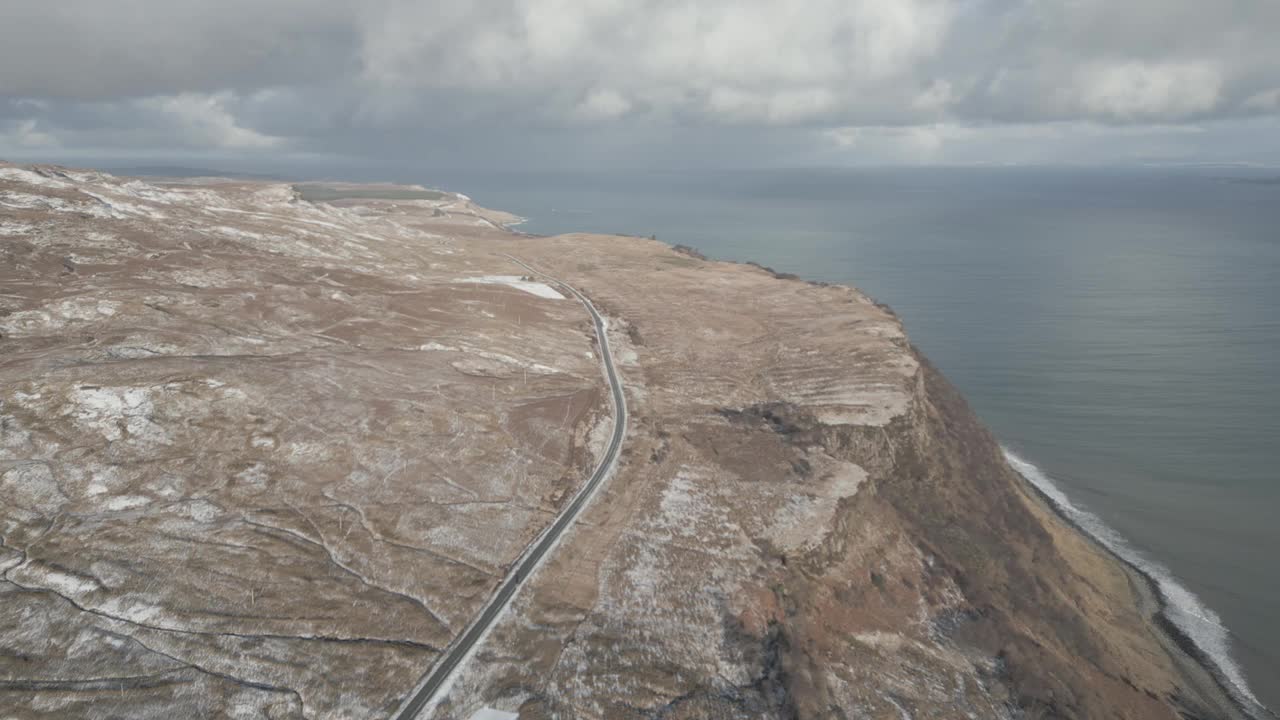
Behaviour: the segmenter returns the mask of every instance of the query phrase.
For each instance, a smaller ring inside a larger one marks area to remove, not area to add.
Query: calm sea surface
[[[423,180],[468,193],[482,204],[525,215],[530,233],[592,231],[647,235],[693,246],[715,258],[754,261],[813,279],[853,284],[897,309],[915,343],[957,384],[1007,447],[1042,470],[1075,503],[1118,531],[1133,549],[1162,566],[1222,620],[1231,655],[1257,697],[1280,709],[1280,302],[1280,186],[1261,173],[1236,170],[1140,170],[914,169],[910,170],[812,170],[708,173],[520,174],[443,173]]]

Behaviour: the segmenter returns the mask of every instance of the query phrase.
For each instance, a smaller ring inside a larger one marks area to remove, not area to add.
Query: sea
[[[648,236],[695,248],[712,258],[755,262],[813,280],[852,284],[898,311],[913,342],[958,386],[1005,447],[1013,466],[1055,500],[1072,519],[1157,580],[1171,621],[1196,644],[1238,696],[1280,709],[1280,313],[1280,170],[1234,167],[1092,168],[969,167],[681,171],[441,172],[415,180],[466,193],[479,203],[527,217],[520,229],[540,235],[582,231]]]

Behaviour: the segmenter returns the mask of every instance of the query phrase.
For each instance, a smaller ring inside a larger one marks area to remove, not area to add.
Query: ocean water
[[[988,168],[984,169],[783,170],[706,173],[438,173],[418,180],[467,193],[481,203],[528,217],[523,229],[536,233],[590,231],[644,235],[692,246],[712,257],[757,262],[807,278],[853,284],[896,309],[913,340],[963,392],[1011,453],[1016,468],[1064,504],[1075,519],[1159,579],[1175,622],[1213,658],[1223,676],[1273,708],[1280,708],[1280,320],[1280,185],[1266,172],[1235,169],[1064,170]]]

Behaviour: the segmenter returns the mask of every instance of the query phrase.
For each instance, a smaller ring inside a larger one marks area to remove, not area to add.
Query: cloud
[[[627,3],[612,1],[523,0],[454,7],[444,12],[419,2],[392,2],[386,16],[366,26],[362,36],[361,79],[372,92],[415,93],[444,88],[509,96],[535,112],[563,113],[560,100],[578,97],[600,84],[661,116],[737,122],[745,115],[766,122],[809,119],[816,111],[836,108],[860,87],[869,88],[909,74],[915,62],[936,52],[946,29],[947,4],[941,0],[816,0],[803,6],[759,0]],[[530,93],[548,99],[547,106],[528,107]],[[810,106],[793,114],[782,107],[794,101]]]
[[[820,117],[831,110],[836,103],[835,95],[826,88],[818,87],[764,92],[744,90],[728,86],[712,89],[699,109],[724,122],[779,124],[786,124]]]
[[[26,119],[17,121],[11,121],[4,130],[0,132],[0,152],[7,150],[10,152],[16,151],[45,150],[59,147],[57,139],[52,135],[40,129],[36,120],[32,119]]]
[[[245,126],[242,119],[245,105],[270,95],[266,90],[247,98],[226,91],[218,93],[184,93],[108,102],[80,102],[60,100],[19,100],[0,105],[0,129],[8,128],[0,135],[0,148],[8,146],[11,155],[23,150],[52,149],[92,152],[116,150],[151,155],[156,151],[217,153],[286,152],[291,150],[291,140]]]
[[[1088,66],[1079,70],[1074,90],[1083,109],[1093,115],[1122,120],[1149,117],[1173,119],[1209,112],[1219,103],[1223,83],[1221,75],[1213,64],[1204,62],[1148,63],[1130,61],[1116,64],[1100,64]]]
[[[1280,119],[1273,116],[1207,123],[1145,124],[1119,124],[1091,121],[1064,121],[975,125],[944,122],[909,126],[861,126],[830,128],[823,133],[829,153],[836,153],[841,164],[1068,164],[1103,165],[1224,163],[1273,165],[1280,164]]]
[[[97,0],[60,0],[55,4],[18,1],[3,3],[4,22],[0,24],[0,95],[86,100],[106,100],[153,95],[259,88],[263,85],[315,81],[342,69],[356,49],[358,20],[348,3],[332,0],[148,0],[105,2]]]
[[[959,125],[939,123],[926,125],[906,126],[871,126],[832,128],[825,133],[829,140],[842,150],[859,152],[867,159],[884,162],[926,163],[938,160],[947,146],[952,143],[971,139],[982,134],[981,130]]]
[[[614,90],[605,88],[591,91],[588,95],[575,109],[575,113],[585,119],[592,120],[617,118],[627,113],[632,107],[632,103],[625,97]]]
[[[440,156],[444,137],[455,147],[502,148],[505,159],[524,146],[574,128],[581,147],[638,147],[615,139],[628,135],[660,143],[738,128],[759,130],[752,143],[795,152],[803,135],[811,148],[829,147],[833,137],[851,136],[862,151],[877,141],[910,157],[941,157],[968,132],[988,136],[996,127],[1069,126],[1086,136],[1093,125],[1149,127],[1232,122],[1280,113],[1280,47],[1272,37],[1280,22],[1280,4],[1270,0],[1231,0],[1229,6],[1197,0],[815,0],[801,4],[761,0],[494,0],[482,3],[448,3],[437,0],[226,0],[217,4],[194,0],[61,0],[54,4],[10,3],[0,28],[0,124],[14,146],[17,131],[71,148],[169,148],[215,152],[339,153],[355,157],[408,157],[406,147]],[[1065,143],[1056,131],[1045,142]]]
[[[1261,112],[1273,112],[1280,111],[1280,87],[1276,87],[1268,90],[1261,91],[1249,97],[1242,103],[1242,107],[1246,109]]]
[[[277,147],[284,142],[281,138],[266,135],[239,125],[227,106],[231,96],[227,93],[208,95],[193,93],[184,93],[179,95],[147,99],[139,105],[172,119],[177,129],[183,136],[184,144],[192,144],[204,147],[236,149],[261,149]]]

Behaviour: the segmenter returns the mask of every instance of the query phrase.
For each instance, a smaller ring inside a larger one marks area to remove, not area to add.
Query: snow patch
[[[265,465],[261,463],[255,463],[248,468],[242,471],[235,476],[242,484],[254,487],[265,487],[269,478],[269,474]]]
[[[856,633],[853,636],[855,641],[876,649],[885,649],[895,653],[904,645],[906,640],[903,635],[896,633],[891,633],[879,631],[872,631],[868,632]]]
[[[114,180],[115,176],[98,171],[66,171],[61,174],[79,183],[83,183],[102,184]]]
[[[418,351],[436,351],[465,353],[506,366],[511,366],[538,374],[556,374],[562,372],[557,368],[530,361],[524,360],[500,353],[467,347],[457,347],[444,345],[433,341],[418,346]],[[496,369],[494,365],[480,363],[473,360],[472,362],[452,363],[455,368],[464,373],[470,370],[478,372],[490,372]]]
[[[460,279],[460,283],[499,284],[508,286],[536,296],[548,299],[566,299],[564,295],[545,283],[527,280],[523,276],[505,275],[488,275]]]
[[[166,215],[148,207],[119,199],[119,198],[81,190],[84,194],[103,204],[114,218],[123,219],[130,217],[142,217],[155,220],[166,219]]]
[[[28,462],[9,469],[0,474],[0,490],[5,498],[17,506],[28,510],[44,513],[56,511],[67,499],[58,485],[49,466],[42,462]]]
[[[111,466],[107,466],[93,472],[92,478],[86,488],[86,495],[91,496],[101,495],[110,491],[115,487],[121,484],[120,474],[118,468]]]
[[[0,236],[17,236],[30,234],[35,228],[34,226],[26,223],[13,222],[9,221],[0,221]]]
[[[8,180],[36,186],[59,189],[70,188],[71,184],[30,170],[14,167],[0,167],[0,180]]]
[[[169,343],[159,342],[154,342],[143,337],[131,337],[124,342],[115,344],[107,348],[107,353],[111,358],[127,360],[132,359],[150,358],[174,353],[178,351],[178,346]]]
[[[840,500],[854,495],[865,481],[868,475],[862,467],[851,463],[840,462],[835,469],[824,477],[821,484],[809,492],[798,492],[789,496],[774,512],[766,536],[788,552],[813,550],[823,541],[822,529],[833,527]]]
[[[208,523],[216,519],[223,514],[223,510],[218,506],[206,500],[201,499],[190,502],[186,508],[186,513],[192,520],[202,523]]]
[[[197,205],[211,205],[224,199],[215,192],[207,190],[169,190],[140,181],[134,180],[119,186],[118,190],[130,196],[154,203],[168,205],[182,203]]]
[[[173,271],[167,274],[176,284],[204,289],[209,288],[228,288],[253,282],[252,278],[241,277],[231,271],[216,269],[186,269]]]
[[[51,589],[60,595],[73,598],[79,598],[100,589],[100,585],[91,579],[52,569],[36,562],[32,562],[20,567],[20,573],[22,584],[39,586]]]
[[[214,226],[212,230],[224,235],[239,239],[265,241],[265,236],[259,233],[251,232],[228,226]]]
[[[171,441],[166,431],[151,420],[155,410],[150,389],[137,387],[82,387],[71,391],[72,411],[76,424],[86,430],[98,433],[109,441],[118,441],[128,437],[130,441],[142,443],[167,444]]]
[[[144,496],[123,495],[111,498],[104,503],[106,509],[112,511],[120,511],[132,509],[148,505],[151,503],[151,499]]]
[[[0,205],[14,209],[45,210],[55,212],[76,212],[99,218],[109,218],[114,217],[109,208],[96,203],[92,204],[71,202],[61,198],[6,191],[0,193]]]

